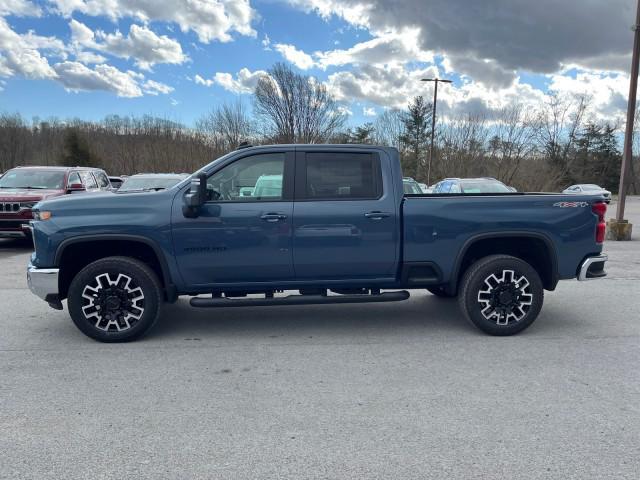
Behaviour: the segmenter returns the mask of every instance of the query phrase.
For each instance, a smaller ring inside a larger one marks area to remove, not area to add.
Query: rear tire
[[[124,342],[134,340],[145,334],[155,323],[159,315],[162,302],[162,288],[154,271],[144,263],[129,257],[108,257],[96,261],[86,266],[74,277],[69,288],[68,297],[69,312],[74,323],[85,335],[102,342]]]
[[[465,273],[462,280],[459,298],[460,307],[465,315],[477,328],[490,335],[505,336],[516,334],[528,328],[536,319],[543,305],[544,293],[542,282],[536,270],[526,262],[518,258],[505,255],[491,255],[480,260],[471,266]]]

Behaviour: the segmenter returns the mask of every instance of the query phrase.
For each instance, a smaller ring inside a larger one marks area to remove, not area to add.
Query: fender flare
[[[66,248],[73,244],[86,243],[109,240],[122,241],[127,241],[144,244],[152,249],[158,260],[162,274],[167,300],[173,302],[177,297],[177,289],[172,281],[168,264],[166,258],[161,249],[155,241],[143,236],[127,234],[92,234],[88,235],[82,235],[69,238],[62,241],[57,248],[54,259],[54,266],[59,267],[62,256]]]
[[[500,232],[490,232],[473,235],[465,241],[457,255],[453,270],[448,285],[448,289],[452,292],[457,291],[457,286],[459,278],[462,261],[470,247],[477,242],[482,240],[494,238],[532,238],[540,240],[544,243],[550,256],[551,262],[551,282],[549,285],[549,290],[554,290],[559,280],[557,253],[552,240],[545,233],[526,231],[502,231]]]

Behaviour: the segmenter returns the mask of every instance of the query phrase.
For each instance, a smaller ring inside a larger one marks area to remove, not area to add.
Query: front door
[[[255,154],[240,158],[214,172],[207,181],[209,201],[200,209],[200,215],[196,218],[186,218],[182,213],[182,197],[175,200],[173,210],[173,240],[179,269],[186,284],[193,286],[219,286],[225,284],[289,280],[294,279],[291,248],[292,236],[291,230],[293,209],[292,197],[293,171],[293,152]]]

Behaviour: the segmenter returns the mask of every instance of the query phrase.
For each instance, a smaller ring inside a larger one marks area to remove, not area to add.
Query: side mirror
[[[184,197],[183,211],[184,217],[193,218],[197,217],[201,206],[205,204],[207,195],[207,177],[205,173],[201,173],[191,179],[190,189]]]
[[[68,185],[67,190],[69,193],[86,191],[86,190],[85,186],[81,183],[73,183]]]

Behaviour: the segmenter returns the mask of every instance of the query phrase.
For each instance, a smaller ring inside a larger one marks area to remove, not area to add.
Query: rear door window
[[[96,178],[98,185],[101,189],[105,189],[110,187],[111,186],[109,180],[107,176],[104,172],[97,171],[93,173],[95,178]]]
[[[382,193],[382,182],[379,157],[370,153],[320,152],[311,152],[306,154],[303,194],[305,198],[316,200],[349,199],[375,199],[380,197]]]
[[[94,189],[98,188],[97,184],[92,174],[88,171],[83,171],[79,173],[81,177],[84,185],[86,189]]]

